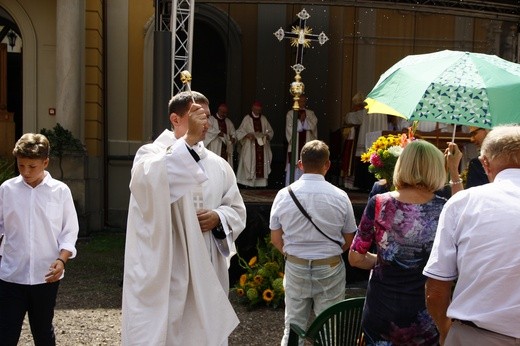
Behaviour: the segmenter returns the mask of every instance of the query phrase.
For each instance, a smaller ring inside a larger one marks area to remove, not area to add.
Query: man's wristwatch
[[[218,239],[225,239],[226,237],[226,236],[221,220],[218,225],[214,228],[213,227],[212,232],[215,238]]]

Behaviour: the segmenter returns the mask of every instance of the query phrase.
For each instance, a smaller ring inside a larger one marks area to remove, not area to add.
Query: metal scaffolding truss
[[[485,1],[467,0],[463,1],[459,0],[380,0],[377,2],[400,4],[406,4],[416,6],[424,6],[433,7],[438,9],[450,9],[465,10],[471,12],[478,13],[499,14],[503,15],[520,16],[520,1],[514,0]]]
[[[180,73],[184,70],[191,71],[191,59],[193,43],[194,12],[195,0],[156,0],[155,4],[156,20],[156,31],[170,31],[172,34],[172,42],[171,46],[172,52],[172,74],[171,78],[172,82],[172,96],[182,90],[184,86],[180,78]]]
[[[155,0],[155,31],[170,31],[171,8],[172,4],[172,0]]]
[[[478,17],[497,18],[519,20],[520,16],[520,0],[500,0],[496,1],[458,0],[322,0],[318,2],[314,0],[286,0],[285,3],[311,4],[316,3],[322,5],[347,5],[402,9],[413,9],[417,11],[424,11],[451,14],[471,13]],[[182,90],[184,86],[180,78],[180,72],[184,70],[191,71],[191,59],[193,43],[194,11],[195,0],[155,0],[155,31],[168,31],[172,33],[172,95]],[[272,3],[272,0],[263,1],[240,0],[236,3]],[[224,2],[222,0],[206,0],[202,2],[213,3]]]
[[[465,16],[517,21],[520,20],[520,0],[503,0],[489,1],[485,0],[481,1],[475,0],[259,0],[236,0],[235,3],[265,4],[274,3],[296,4],[301,6],[316,5],[324,6],[328,5],[335,6],[348,6],[408,10]],[[231,0],[197,0],[206,3],[229,3]]]
[[[172,43],[172,79],[173,83],[172,94],[175,94],[183,89],[183,84],[180,78],[180,74],[183,70],[187,70],[191,72],[192,60],[193,35],[194,21],[194,5],[195,0],[173,0],[172,11],[172,18],[176,19],[171,21]]]

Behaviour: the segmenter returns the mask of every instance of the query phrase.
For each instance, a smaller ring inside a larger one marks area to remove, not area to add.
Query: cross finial
[[[293,182],[295,177],[296,157],[296,133],[299,105],[298,101],[300,97],[304,92],[304,84],[301,80],[301,73],[305,68],[303,64],[303,50],[310,47],[312,41],[317,41],[322,46],[329,38],[322,32],[318,35],[312,34],[312,29],[306,26],[306,21],[310,18],[310,14],[304,9],[297,14],[299,21],[298,26],[292,26],[291,32],[285,32],[283,28],[278,29],[274,34],[279,41],[281,41],[285,38],[289,38],[292,46],[298,47],[297,48],[295,65],[291,66],[295,73],[294,81],[291,85],[290,91],[293,96],[293,111],[291,144],[291,149],[290,168],[289,172],[290,182]]]
[[[292,26],[291,31],[287,32],[282,28],[278,29],[274,34],[277,39],[281,41],[285,38],[290,39],[291,46],[297,47],[296,61],[292,68],[298,74],[302,72],[305,68],[303,65],[303,52],[304,48],[310,48],[312,41],[316,41],[321,45],[322,45],[329,40],[324,31],[317,35],[312,33],[312,28],[306,26],[306,21],[310,18],[310,14],[303,8],[297,15],[299,19],[299,24],[296,26]]]

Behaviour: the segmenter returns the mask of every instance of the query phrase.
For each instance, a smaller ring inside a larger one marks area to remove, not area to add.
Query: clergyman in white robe
[[[204,148],[201,141],[194,147],[201,160],[197,163],[188,150],[185,139],[175,139],[173,132],[166,130],[155,141],[140,148],[135,157],[130,185],[131,192],[126,240],[122,311],[122,345],[227,345],[227,339],[239,322],[228,298],[229,283],[227,258],[236,251],[233,243],[245,226],[246,212],[232,169],[226,161]],[[211,231],[202,232],[196,214],[195,203],[202,203],[203,207],[217,212],[227,237],[221,241],[215,238]]]
[[[270,124],[264,115],[260,115],[261,127],[261,131],[255,131],[252,116],[248,114],[244,118],[236,133],[237,139],[241,145],[239,163],[237,171],[237,182],[243,185],[254,187],[265,187],[268,183],[268,177],[271,171],[272,152],[269,141],[273,138],[274,132]],[[263,148],[263,162],[259,163],[256,158],[255,141]],[[256,172],[257,164],[262,164],[263,177],[257,177]],[[253,141],[245,136],[251,133],[255,133],[255,138]]]
[[[300,157],[301,148],[308,142],[318,138],[318,131],[317,126],[318,120],[313,110],[303,108],[297,112],[305,111],[305,120],[302,122],[299,118],[297,121],[297,125],[295,146],[297,153],[296,155],[294,180],[298,180],[304,172],[298,167],[297,163]],[[290,161],[292,149],[293,113],[294,115],[294,110],[289,110],[286,115],[286,137],[288,144],[288,161],[286,165],[286,186],[288,186],[290,182]],[[300,134],[304,131],[305,141],[300,144]]]
[[[222,135],[219,127],[219,123],[217,119],[218,113],[216,116],[212,116],[208,118],[209,126],[204,142],[205,147],[220,156],[222,152],[223,147],[225,147],[227,156],[223,158],[227,160],[231,167],[233,167],[233,163],[234,141],[236,139],[235,128],[232,122],[229,118],[224,118],[225,123],[226,125],[227,133],[222,133]]]

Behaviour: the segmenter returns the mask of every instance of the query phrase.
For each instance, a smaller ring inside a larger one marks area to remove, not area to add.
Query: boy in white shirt
[[[77,216],[70,190],[67,185],[52,178],[50,174],[45,170],[48,165],[50,149],[49,142],[44,135],[28,133],[23,135],[17,142],[13,151],[20,175],[4,182],[0,187],[0,234],[4,234],[0,264],[0,340],[2,345],[17,345],[25,315],[27,312],[35,345],[56,345],[55,335],[52,323],[56,298],[60,281],[63,277],[66,262],[77,254],[75,246],[79,229]]]

